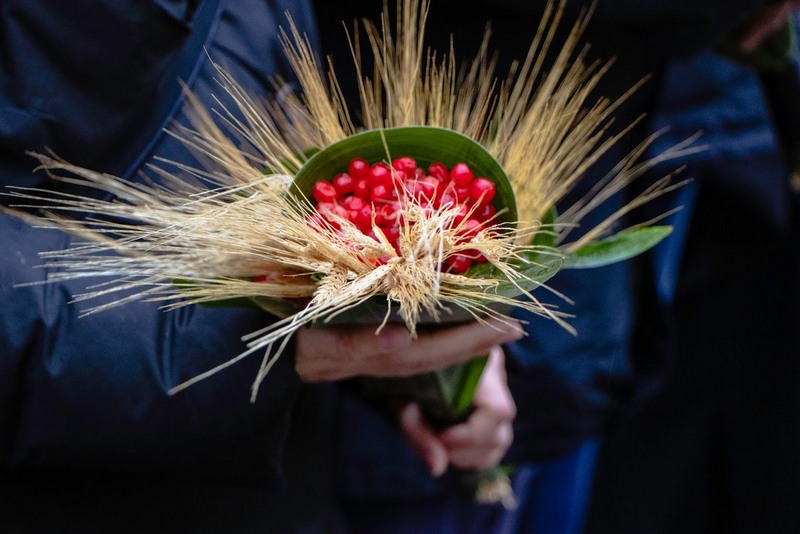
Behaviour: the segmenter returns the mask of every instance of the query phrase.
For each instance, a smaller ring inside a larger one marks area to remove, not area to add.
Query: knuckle
[[[504,451],[508,449],[512,445],[513,441],[513,430],[511,424],[507,424],[501,426],[498,432],[497,439],[497,446]]]

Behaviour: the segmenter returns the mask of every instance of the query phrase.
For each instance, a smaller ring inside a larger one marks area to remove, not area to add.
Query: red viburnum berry
[[[494,183],[487,179],[482,177],[479,177],[472,181],[469,190],[469,197],[474,202],[481,205],[491,202],[496,193],[496,187]]]
[[[464,241],[469,241],[476,237],[482,227],[482,224],[474,218],[467,218],[459,228],[458,232]]]
[[[348,166],[348,172],[351,177],[356,180],[368,178],[371,167],[369,163],[365,160],[360,158],[355,158],[351,160]]]
[[[361,198],[354,195],[350,195],[345,198],[341,201],[340,205],[349,211],[354,211],[359,210],[364,207],[369,205],[367,201]]]
[[[321,203],[316,206],[316,208],[319,213],[328,223],[332,227],[337,230],[341,229],[341,219],[349,220],[349,211],[342,206],[331,203]]]
[[[388,166],[383,163],[377,163],[370,168],[369,179],[373,186],[381,184],[390,185],[392,181],[392,173]]]
[[[475,249],[470,249],[462,252],[463,255],[467,257],[471,260],[473,264],[486,263],[488,260],[481,252]]]
[[[495,207],[492,203],[481,204],[474,212],[473,215],[474,218],[483,223],[491,220],[496,215],[497,211]]]
[[[306,224],[310,227],[315,230],[320,230],[326,226],[324,218],[318,213],[313,213],[306,216]]]
[[[413,176],[417,168],[415,159],[404,155],[404,157],[395,158],[392,162],[392,167],[397,170],[404,172],[408,176]]]
[[[400,254],[399,243],[400,232],[400,228],[396,226],[382,228],[383,233],[389,242],[393,247],[398,254]]]
[[[446,180],[450,178],[450,172],[446,166],[442,163],[438,162],[434,162],[429,165],[428,170],[428,175],[435,177],[441,180]]]
[[[373,219],[373,209],[371,205],[365,204],[358,209],[350,211],[350,221],[363,232],[368,232],[372,229]]]
[[[329,181],[321,180],[314,184],[312,191],[312,196],[318,203],[327,202],[335,202],[337,198],[337,194],[333,185]]]
[[[332,184],[340,198],[344,196],[353,192],[355,185],[355,181],[349,174],[345,173],[340,173],[332,180]]]
[[[453,217],[452,226],[457,227],[463,224],[467,220],[470,215],[470,209],[467,205],[463,204],[457,204],[458,213]]]
[[[455,187],[454,190],[457,202],[462,203],[467,203],[470,199],[470,187]]]
[[[369,182],[367,178],[362,178],[357,180],[354,186],[354,195],[360,198],[365,199],[369,199],[371,194],[371,188]]]
[[[458,163],[450,170],[449,177],[455,187],[466,187],[473,181],[474,175],[471,169],[464,163]]]
[[[406,189],[409,196],[414,198],[420,205],[424,205],[432,203],[436,199],[438,182],[435,184],[424,179],[422,180],[413,180],[406,183]]]
[[[389,202],[381,204],[379,210],[381,221],[381,226],[387,227],[403,225],[403,211],[404,207],[401,202]]]
[[[472,265],[472,260],[464,254],[456,254],[446,258],[444,262],[446,272],[457,274],[465,273]]]
[[[382,202],[389,201],[393,200],[397,198],[397,191],[390,185],[379,183],[373,187],[370,196],[370,200],[373,202]]]
[[[439,196],[436,203],[434,204],[436,208],[452,208],[459,204],[458,199],[453,188],[445,188]]]

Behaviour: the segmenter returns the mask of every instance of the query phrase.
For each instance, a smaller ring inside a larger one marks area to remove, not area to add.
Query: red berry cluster
[[[495,216],[496,210],[492,202],[496,192],[496,185],[485,177],[476,177],[467,164],[459,162],[449,170],[446,165],[436,162],[429,165],[427,169],[420,168],[412,157],[405,156],[393,159],[391,167],[382,162],[370,165],[365,159],[357,158],[350,161],[347,172],[340,173],[330,181],[322,180],[315,183],[312,193],[318,215],[335,228],[340,227],[337,218],[348,220],[365,234],[374,237],[373,223],[380,228],[391,244],[397,249],[405,204],[411,196],[421,205],[439,209],[445,207],[458,208],[458,214],[453,221],[453,226],[458,228],[465,242],[472,240],[487,222]],[[447,272],[464,273],[472,264],[487,261],[479,252],[450,255],[442,267]]]

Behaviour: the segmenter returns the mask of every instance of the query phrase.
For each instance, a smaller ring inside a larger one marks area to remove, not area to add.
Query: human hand
[[[739,37],[738,42],[741,51],[747,53],[751,53],[766,39],[772,34],[781,28],[797,9],[800,9],[800,0],[784,0],[760,11],[755,19],[750,23]]]
[[[338,326],[304,329],[296,333],[295,368],[302,380],[309,382],[338,380],[362,375],[381,377],[403,377],[436,370],[465,362],[475,357],[487,354],[493,346],[519,339],[523,334],[522,328],[517,321],[490,319],[485,323],[474,322],[452,327],[446,327],[423,331],[414,340],[402,324],[389,324],[377,335],[375,325],[365,326]]]
[[[417,403],[409,403],[400,411],[400,425],[405,437],[426,463],[432,475],[441,476],[450,464],[460,468],[483,470],[491,468],[498,464],[510,446],[513,438],[512,423],[516,415],[516,407],[507,385],[503,350],[495,345],[489,352],[489,358],[475,393],[473,404],[474,410],[466,422],[449,427],[440,432],[434,431],[424,417]]]

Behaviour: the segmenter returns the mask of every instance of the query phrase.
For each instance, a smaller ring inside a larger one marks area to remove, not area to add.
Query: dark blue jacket
[[[0,485],[0,531],[164,530],[287,531],[288,515],[280,465],[293,401],[299,383],[288,356],[275,366],[254,405],[249,402],[250,385],[257,372],[257,357],[170,398],[168,389],[242,351],[241,336],[263,326],[269,318],[258,312],[190,307],[166,314],[154,303],[135,303],[79,319],[80,306],[68,302],[94,281],[17,286],[45,279],[38,252],[67,247],[69,236],[32,227],[0,214]],[[185,148],[161,130],[176,120],[182,121],[179,77],[209,103],[212,92],[226,101],[208,57],[224,66],[243,87],[265,94],[270,88],[270,75],[289,75],[277,37],[277,26],[286,24],[285,11],[290,9],[299,27],[313,39],[315,30],[307,1],[209,0],[76,1],[6,0],[0,6],[0,185],[65,188],[49,182],[43,173],[33,173],[34,160],[23,152],[51,150],[72,163],[134,179],[153,156],[191,163]]]

